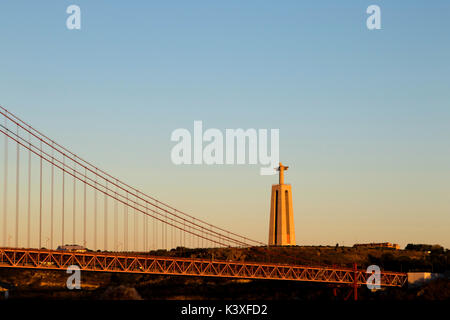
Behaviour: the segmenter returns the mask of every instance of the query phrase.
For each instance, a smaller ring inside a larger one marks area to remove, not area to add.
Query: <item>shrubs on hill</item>
[[[437,254],[440,254],[445,252],[445,250],[442,246],[438,245],[420,244],[409,244],[405,247],[405,251],[406,250],[425,251]]]

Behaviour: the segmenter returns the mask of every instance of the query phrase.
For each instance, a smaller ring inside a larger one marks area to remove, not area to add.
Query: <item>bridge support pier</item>
[[[353,291],[354,301],[357,301],[358,299],[358,283],[357,279],[358,275],[357,265],[355,262],[353,265],[354,277],[354,279],[352,287],[353,287]]]
[[[350,299],[353,295],[353,300],[356,301],[358,300],[358,286],[359,288],[358,279],[358,272],[357,265],[355,262],[353,265],[353,283],[350,284],[345,286],[344,288],[349,288],[348,292],[345,294],[344,299],[346,301]],[[336,284],[338,285],[331,285],[334,298],[337,299],[340,290],[338,290],[344,286],[342,285]]]
[[[356,301],[358,300],[358,286],[356,286],[352,284],[351,286],[333,285],[332,286],[332,291],[334,299],[337,300],[339,299],[339,296],[343,297],[343,301],[348,301],[353,295],[353,300]],[[342,288],[342,293],[344,295],[340,295]]]

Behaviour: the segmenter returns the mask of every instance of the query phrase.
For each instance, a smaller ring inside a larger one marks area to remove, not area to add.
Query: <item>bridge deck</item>
[[[171,257],[136,255],[137,254],[91,252],[83,253],[48,250],[4,248],[0,248],[0,267],[57,270],[65,270],[71,265],[78,265],[83,271],[129,273],[146,274],[175,275],[248,279],[262,279],[300,281],[340,284],[365,285],[370,274],[365,271],[348,268],[330,267],[320,267],[282,264],[241,262]],[[403,273],[381,271],[381,286],[403,286],[407,280],[407,275]]]

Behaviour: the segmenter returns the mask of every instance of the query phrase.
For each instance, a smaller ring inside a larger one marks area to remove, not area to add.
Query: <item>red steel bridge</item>
[[[181,247],[188,248],[249,247],[262,246],[266,244],[221,228],[181,211],[134,188],[83,159],[32,127],[4,108],[0,106],[0,131],[4,137],[4,146],[0,151],[4,154],[1,158],[3,175],[0,181],[2,192],[0,223],[0,267],[62,270],[71,265],[78,265],[82,270],[98,272],[114,272],[256,279],[267,279],[316,282],[334,284],[352,285],[356,291],[357,286],[365,285],[370,274],[356,268],[325,267],[304,266],[293,264],[230,261],[156,256],[134,253]],[[408,278],[405,273],[381,271],[381,286],[403,286]],[[94,251],[88,252],[71,252],[56,250],[58,245],[79,244]]]

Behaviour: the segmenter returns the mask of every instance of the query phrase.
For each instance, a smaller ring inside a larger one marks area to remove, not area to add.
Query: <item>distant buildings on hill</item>
[[[437,244],[433,245],[423,244],[408,244],[405,249],[405,250],[409,250],[422,251],[429,253],[436,253],[441,254],[445,252],[446,250],[441,246]]]
[[[388,242],[384,242],[382,243],[374,243],[358,244],[354,244],[353,248],[354,247],[373,248],[389,248],[397,250],[401,249],[399,248],[401,247],[397,244],[392,243]]]
[[[80,252],[86,252],[87,250],[88,249],[84,247],[79,245],[61,245],[63,246],[58,246],[57,249],[59,251],[63,251]]]

